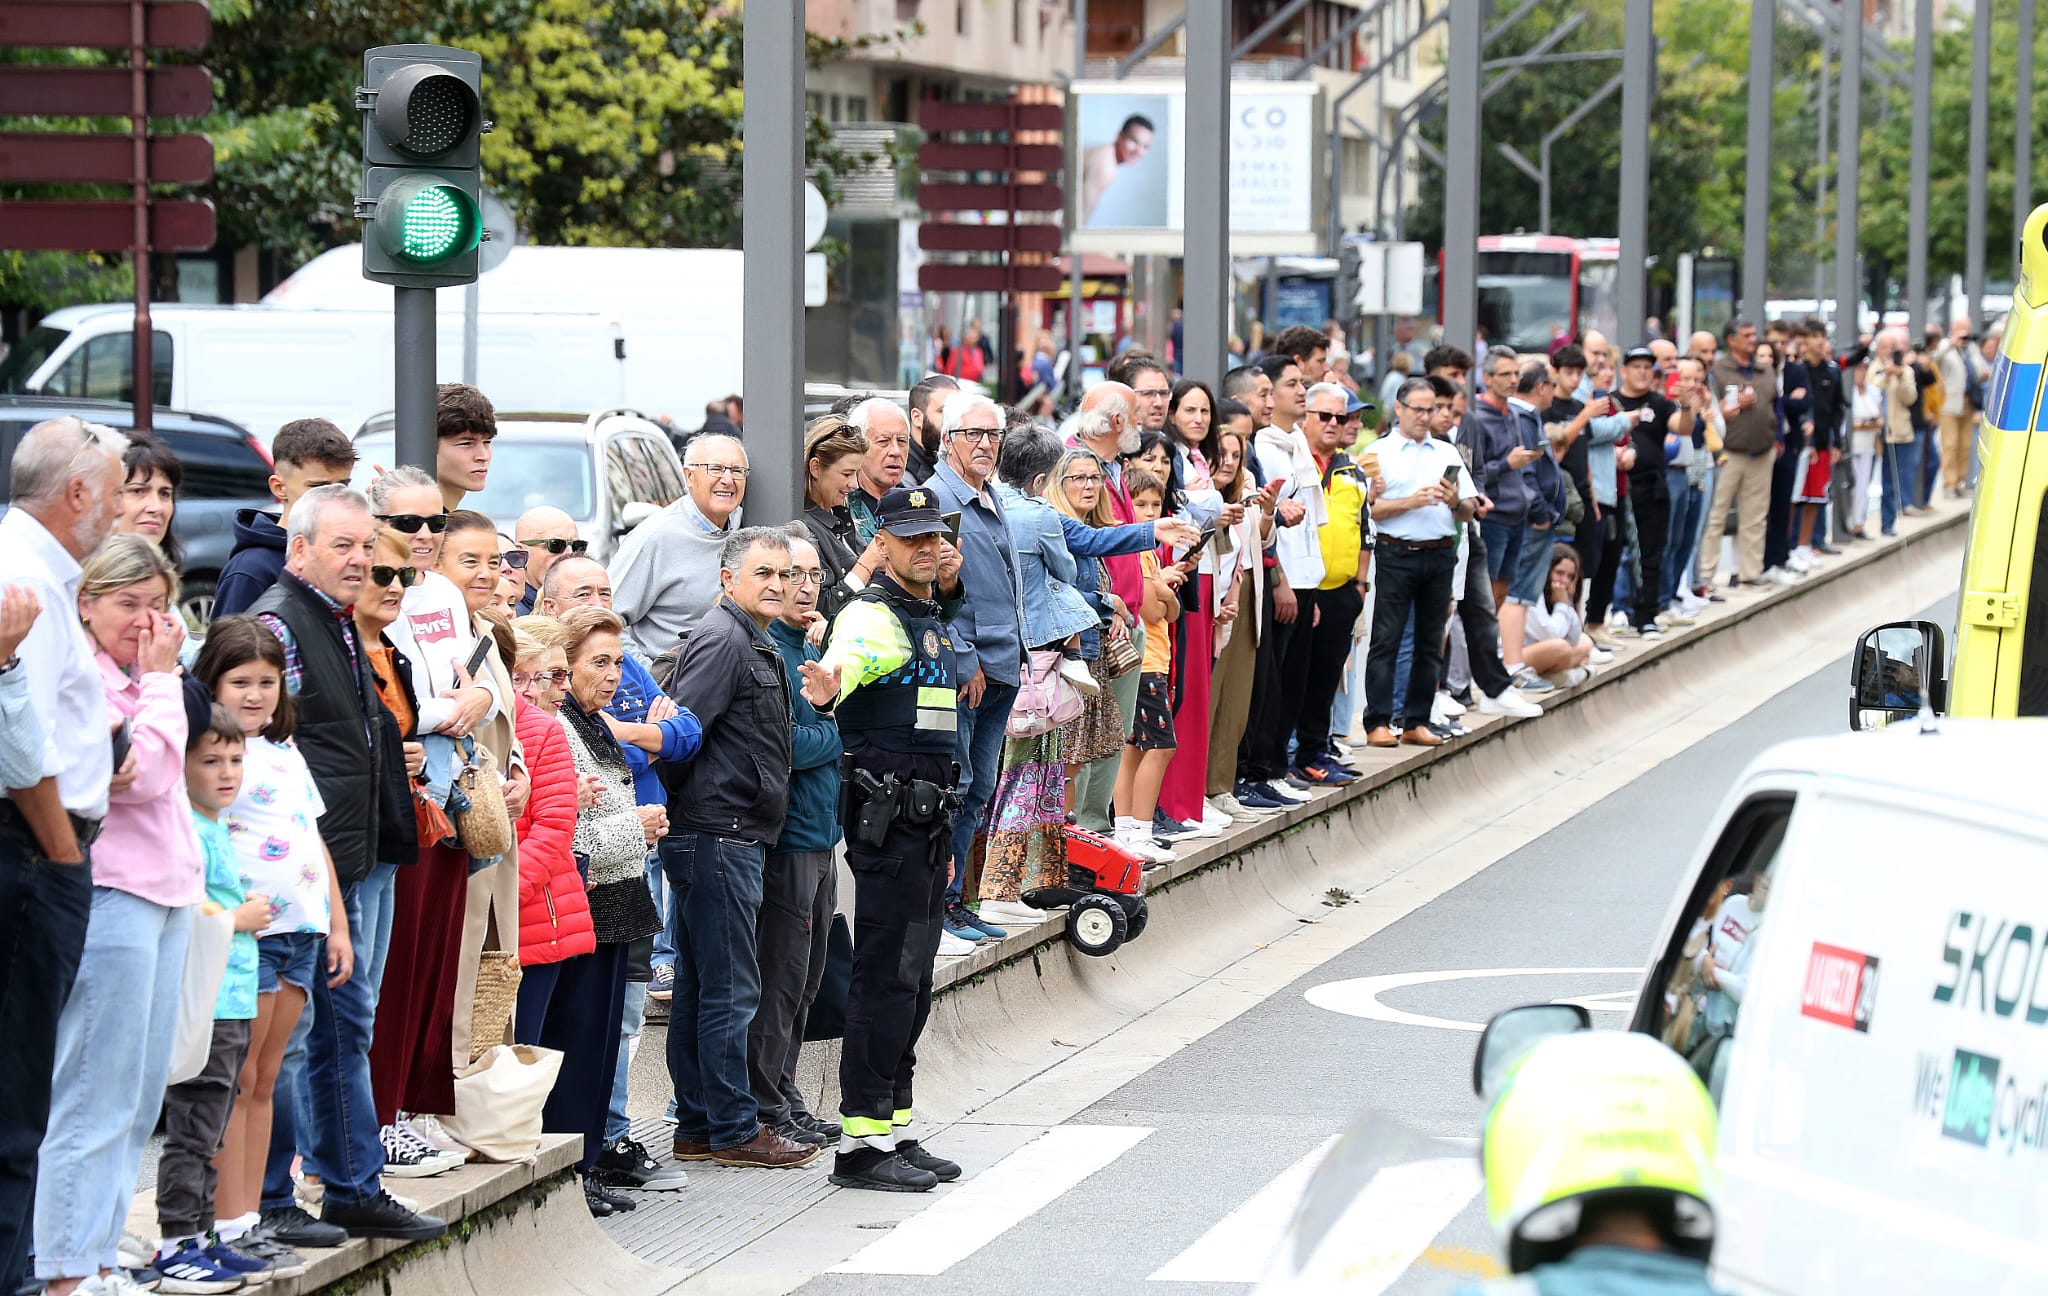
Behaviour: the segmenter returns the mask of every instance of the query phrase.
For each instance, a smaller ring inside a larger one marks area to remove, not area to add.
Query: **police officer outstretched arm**
[[[842,1134],[831,1180],[839,1186],[898,1192],[923,1191],[960,1176],[959,1166],[923,1150],[913,1117],[915,1047],[931,1011],[932,979],[950,870],[951,825],[957,808],[953,759],[957,721],[955,652],[939,599],[942,583],[957,589],[958,555],[950,555],[935,495],[921,488],[898,489],[885,495],[877,512],[885,567],[839,614],[821,660],[800,667],[805,699],[836,716],[845,750],[842,819],[855,890],[854,951],[840,1069]]]

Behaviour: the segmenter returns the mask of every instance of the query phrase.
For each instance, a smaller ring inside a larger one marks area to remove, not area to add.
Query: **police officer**
[[[1716,1227],[1716,1115],[1713,1101],[1684,1059],[1650,1036],[1618,1031],[1579,1031],[1538,1042],[1513,1066],[1490,1105],[1481,1146],[1487,1215],[1503,1240],[1512,1277],[1468,1288],[1464,1296],[1715,1296],[1707,1274]]]
[[[842,1132],[831,1181],[839,1186],[887,1191],[924,1191],[960,1175],[960,1167],[923,1150],[913,1123],[912,1096],[915,1046],[930,1013],[932,978],[949,879],[951,825],[958,806],[954,752],[958,713],[954,650],[945,623],[960,607],[959,556],[949,544],[935,494],[923,488],[897,488],[886,493],[877,510],[885,567],[838,615],[822,660],[801,666],[804,696],[817,708],[835,714],[846,750],[841,811],[855,891],[854,954],[840,1068]]]

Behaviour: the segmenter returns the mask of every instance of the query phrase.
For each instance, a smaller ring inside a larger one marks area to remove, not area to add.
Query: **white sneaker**
[[[1313,793],[1287,783],[1284,777],[1276,777],[1267,781],[1267,785],[1279,796],[1298,804],[1304,804],[1313,799]]]
[[[1083,660],[1064,657],[1060,658],[1059,673],[1080,692],[1083,697],[1094,697],[1099,691],[1099,685]]]
[[[983,900],[980,905],[978,913],[981,918],[1004,928],[1014,934],[1031,928],[1047,920],[1050,915],[1046,911],[1018,902],[1008,902]]]
[[[1658,624],[1666,627],[1677,626],[1690,626],[1696,624],[1696,618],[1681,611],[1667,609],[1657,615],[1656,620]]]
[[[1243,805],[1229,792],[1208,799],[1208,805],[1227,816],[1234,823],[1257,822],[1275,811],[1267,810],[1261,811]]]
[[[1543,709],[1520,694],[1511,686],[1502,690],[1499,695],[1489,696],[1481,692],[1478,698],[1478,710],[1485,715],[1501,715],[1531,718],[1543,715]]]
[[[434,1176],[453,1169],[463,1162],[452,1153],[444,1153],[429,1143],[406,1122],[382,1127],[379,1135],[387,1158],[381,1174],[394,1178],[418,1178]]]
[[[1597,646],[1592,649],[1588,659],[1591,665],[1604,665],[1612,663],[1616,658],[1615,654]]]
[[[942,931],[937,951],[937,958],[946,959],[961,957],[971,953],[975,950],[976,944]]]
[[[1207,822],[1206,818],[1200,822],[1180,822],[1184,831],[1177,835],[1189,839],[1206,839],[1221,838],[1222,829]]]
[[[476,1156],[474,1151],[447,1132],[434,1114],[410,1114],[402,1121],[434,1151],[445,1159],[453,1158],[453,1165],[465,1164]]]
[[[1590,676],[1590,671],[1581,667],[1574,667],[1545,676],[1558,688],[1563,689],[1573,687],[1586,681]]]
[[[1201,821],[1204,826],[1216,828],[1219,834],[1232,828],[1237,821],[1229,814],[1205,800]]]
[[[1178,859],[1172,850],[1162,846],[1153,839],[1148,825],[1142,825],[1133,819],[1121,818],[1116,821],[1114,839],[1117,844],[1145,861],[1153,863],[1168,863]]]
[[[1467,714],[1467,707],[1446,691],[1439,690],[1436,695],[1433,707],[1433,714],[1440,713],[1443,717],[1454,718]]]
[[[1791,571],[1784,567],[1774,567],[1763,573],[1761,579],[1763,583],[1784,586],[1790,586],[1798,583],[1798,577]]]
[[[1819,554],[1809,546],[1799,546],[1789,555],[1792,565],[1801,572],[1810,571],[1820,564],[1821,559]]]

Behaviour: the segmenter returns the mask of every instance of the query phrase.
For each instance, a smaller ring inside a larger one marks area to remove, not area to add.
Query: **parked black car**
[[[183,551],[181,606],[199,626],[209,618],[217,576],[232,550],[237,509],[273,507],[268,482],[273,467],[266,449],[244,428],[225,419],[159,408],[153,416],[155,434],[179,457],[185,471],[171,530]],[[128,404],[107,401],[0,395],[0,501],[8,497],[11,460],[19,437],[42,420],[69,414],[122,430],[133,428],[133,410]]]

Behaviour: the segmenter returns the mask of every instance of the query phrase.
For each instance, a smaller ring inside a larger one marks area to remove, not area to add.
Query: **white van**
[[[628,406],[672,415],[682,427],[699,426],[707,403],[738,391],[741,383],[741,255],[738,251],[689,249],[521,248],[479,281],[478,384],[500,409],[583,411]],[[392,288],[362,279],[359,244],[317,256],[255,306],[158,305],[152,308],[155,403],[227,418],[250,429],[265,445],[285,421],[319,415],[348,430],[393,405]],[[132,305],[113,303],[61,309],[45,317],[0,364],[0,394],[132,400]],[[459,287],[438,293],[437,372],[441,382],[462,377],[463,292]]]
[[[2048,799],[2041,794],[2048,725],[2039,721],[1898,720],[1882,731],[1784,743],[1754,760],[1723,804],[1667,914],[1628,1028],[1660,1039],[1692,1063],[1719,1105],[1719,1189],[1712,1277],[1717,1288],[1760,1296],[1854,1296],[1898,1292],[2017,1296],[2048,1291]],[[1351,1238],[1333,1228],[1402,1136],[1375,1128],[1368,1115],[1318,1168],[1263,1292],[1295,1294],[1333,1290],[1316,1276],[1374,1255],[1370,1228]],[[1490,1021],[1475,1056],[1474,1085],[1486,1095],[1520,1053],[1546,1035],[1589,1025],[1585,1007],[1560,1003],[1511,1008]]]

